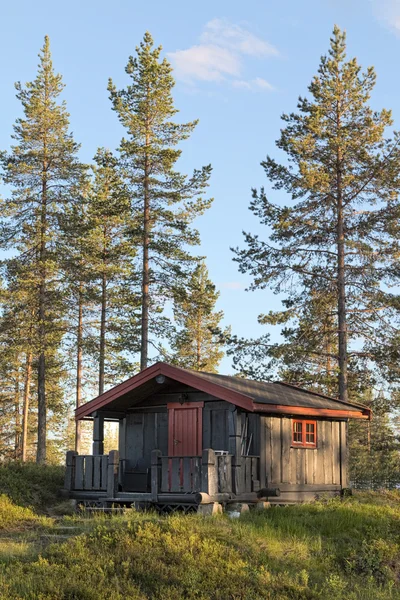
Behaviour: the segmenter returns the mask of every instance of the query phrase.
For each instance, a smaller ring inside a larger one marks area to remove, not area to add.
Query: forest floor
[[[196,515],[175,515],[163,517],[151,512],[144,513],[128,510],[123,514],[110,516],[72,513],[70,506],[58,497],[63,475],[61,468],[11,465],[0,467],[0,596],[1,600],[247,600],[269,599],[278,600],[377,600],[400,599],[400,493],[364,493],[343,499],[328,500],[306,505],[271,508],[262,512],[254,511],[235,519],[222,515],[207,518]]]

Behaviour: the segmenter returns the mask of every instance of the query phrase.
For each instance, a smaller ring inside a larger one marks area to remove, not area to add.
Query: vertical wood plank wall
[[[317,449],[291,448],[292,430],[292,419],[288,418],[261,416],[261,443],[264,448],[261,464],[265,469],[267,481],[272,484],[316,485],[318,484],[347,486],[347,423],[343,421],[317,421]]]

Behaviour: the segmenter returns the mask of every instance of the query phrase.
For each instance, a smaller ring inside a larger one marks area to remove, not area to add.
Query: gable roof
[[[169,379],[189,386],[231,403],[248,411],[255,412],[345,418],[352,418],[371,419],[371,410],[363,405],[342,401],[281,382],[263,382],[216,374],[193,371],[170,365],[162,362],[158,362],[76,409],[75,413],[77,421],[98,410],[112,410],[115,405],[122,402],[124,406],[131,406],[157,390],[161,392],[161,385],[156,382],[156,376],[163,375]]]

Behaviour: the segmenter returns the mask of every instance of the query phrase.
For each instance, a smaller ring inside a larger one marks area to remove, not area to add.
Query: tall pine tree
[[[140,365],[142,370],[148,365],[148,353],[151,331],[161,338],[166,332],[161,314],[166,301],[171,298],[171,282],[180,281],[186,277],[193,260],[187,250],[187,246],[199,244],[198,232],[190,227],[191,222],[211,205],[211,200],[205,200],[201,196],[207,186],[211,171],[211,165],[195,171],[190,178],[175,171],[175,165],[181,154],[178,144],[189,137],[198,122],[176,124],[171,120],[178,111],[174,106],[172,94],[174,83],[171,66],[166,59],[160,59],[161,47],[155,48],[150,34],[146,33],[134,57],[130,57],[126,69],[132,83],[124,89],[118,90],[110,79],[109,88],[111,101],[121,123],[127,131],[128,138],[121,141],[120,150],[121,163],[129,188],[134,225],[131,233],[133,244],[141,248],[139,269],[141,274],[140,288],[142,299]]]
[[[12,195],[2,203],[2,213],[4,217],[2,235],[2,246],[16,248],[35,274],[37,301],[37,343],[38,429],[37,462],[46,461],[47,421],[48,407],[46,385],[48,369],[47,358],[52,362],[55,357],[60,340],[60,320],[63,316],[62,299],[59,292],[57,243],[59,238],[59,217],[67,203],[71,202],[81,181],[83,170],[77,158],[78,147],[69,131],[69,117],[64,103],[58,100],[64,86],[60,75],[54,73],[51,57],[49,39],[46,35],[44,45],[39,55],[40,61],[37,75],[34,81],[24,85],[16,83],[17,97],[21,102],[25,117],[17,119],[14,129],[12,152],[3,158],[4,181],[12,188]]]
[[[377,360],[377,349],[391,337],[398,321],[398,301],[388,290],[398,279],[398,245],[392,223],[398,221],[399,208],[400,168],[399,138],[385,139],[385,131],[392,123],[390,111],[373,112],[368,103],[376,78],[373,67],[362,73],[356,59],[346,60],[345,34],[335,27],[328,56],[322,57],[318,73],[309,88],[311,99],[300,98],[297,113],[282,116],[285,126],[276,145],[287,154],[287,164],[280,164],[268,156],[262,165],[275,190],[285,190],[292,198],[292,206],[280,206],[269,201],[264,189],[254,192],[250,208],[263,224],[270,228],[269,240],[263,240],[249,233],[245,234],[247,249],[235,251],[240,270],[253,276],[253,289],[271,287],[276,293],[287,293],[287,317],[298,314],[302,320],[315,289],[334,298],[334,324],[338,377],[337,395],[343,400],[348,400],[348,360]],[[327,306],[324,318],[328,317],[332,307]]]

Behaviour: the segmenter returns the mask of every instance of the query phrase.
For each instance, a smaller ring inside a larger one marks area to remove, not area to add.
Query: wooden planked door
[[[204,402],[191,402],[189,403],[170,403],[167,405],[168,411],[168,454],[170,457],[177,456],[183,457],[188,456],[201,456],[202,452],[202,414]]]

